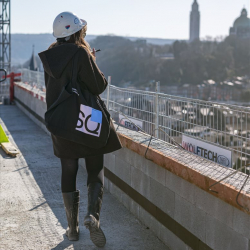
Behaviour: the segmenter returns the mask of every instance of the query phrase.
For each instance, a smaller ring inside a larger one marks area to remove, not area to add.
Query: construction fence
[[[109,77],[109,82],[108,86],[101,96],[105,102],[114,120],[122,126],[152,135],[155,140],[162,140],[175,145],[191,152],[227,167],[241,170],[242,172],[249,173],[250,155],[250,108],[200,100],[187,98],[165,94],[160,92],[160,83],[156,83],[156,92],[138,90],[130,88],[121,88],[111,85],[111,77]],[[22,69],[22,81],[45,92],[44,80],[44,76],[42,72],[32,71],[26,69]]]

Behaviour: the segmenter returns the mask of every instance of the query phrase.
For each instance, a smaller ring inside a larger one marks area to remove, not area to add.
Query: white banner
[[[186,135],[182,135],[182,147],[186,150],[202,157],[213,161],[227,167],[232,167],[232,151],[220,147],[197,139],[195,139]]]
[[[130,120],[129,120],[124,116],[120,114],[119,115],[119,123],[124,126],[131,129],[138,131],[138,128],[133,124],[135,124],[140,128],[142,129],[143,125],[143,122],[129,117]]]

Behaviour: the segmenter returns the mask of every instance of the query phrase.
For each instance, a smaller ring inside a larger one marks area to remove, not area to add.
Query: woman
[[[112,152],[122,147],[111,120],[110,124],[111,130],[106,146],[99,149],[94,149],[62,138],[51,134],[53,145],[54,153],[61,161],[62,170],[61,181],[61,188],[68,224],[66,234],[69,240],[79,240],[79,234],[78,217],[79,211],[79,190],[76,190],[76,179],[78,168],[78,158],[85,158],[85,162],[88,175],[87,183],[88,189],[88,209],[87,214],[84,219],[84,225],[90,230],[90,237],[94,244],[101,248],[106,244],[106,239],[104,234],[100,227],[100,213],[103,195],[104,177],[103,155]],[[86,21],[79,18],[74,14],[70,12],[63,12],[56,17],[53,24],[53,35],[58,39],[46,51],[39,53],[41,59],[44,67],[45,77],[47,110],[56,101],[65,85],[70,81],[72,76],[73,58],[78,52],[77,73],[78,71],[77,81],[81,89],[88,89],[92,94],[97,95],[101,94],[107,86],[107,82],[103,74],[99,69],[95,62],[95,51],[91,52],[89,45],[84,39],[86,35],[87,25]]]

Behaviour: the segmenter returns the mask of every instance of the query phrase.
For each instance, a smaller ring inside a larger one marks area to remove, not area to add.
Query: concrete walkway
[[[7,133],[11,141],[20,150],[21,154],[15,158],[7,156],[1,148],[0,151],[0,250],[15,249],[15,250],[30,249],[40,250],[55,249],[97,249],[90,240],[88,231],[83,225],[83,219],[86,212],[87,198],[86,178],[86,173],[84,169],[79,167],[77,188],[80,190],[81,201],[80,206],[80,240],[76,242],[70,242],[65,235],[65,231],[67,223],[60,188],[60,178],[61,172],[59,159],[53,155],[51,138],[22,112],[15,106],[6,106],[0,105],[0,123]],[[107,238],[107,245],[102,249],[115,250],[159,250],[168,249],[152,232],[143,225],[118,201],[109,193],[105,190],[103,205],[101,215],[101,224]]]

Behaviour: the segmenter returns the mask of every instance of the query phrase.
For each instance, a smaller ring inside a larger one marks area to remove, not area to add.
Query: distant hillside
[[[36,54],[48,48],[49,45],[55,41],[55,38],[50,34],[12,34],[11,37],[12,48],[11,55],[12,61],[12,65],[16,65],[21,64],[25,62],[30,58],[32,51],[32,46],[35,45],[35,52]],[[147,43],[151,44],[160,45],[172,44],[175,40],[168,39],[148,38],[126,37],[127,38],[132,41],[138,40],[139,39],[143,39],[147,41]],[[87,35],[86,40],[89,42],[97,37],[98,36],[92,35]]]
[[[21,64],[25,62],[30,59],[32,52],[32,46],[35,45],[35,52],[36,54],[42,51],[47,49],[51,43],[55,42],[55,38],[50,34],[12,34],[11,37],[11,43],[12,49],[11,53],[12,65],[16,65]],[[97,36],[93,36],[89,35],[88,40],[94,39]]]

